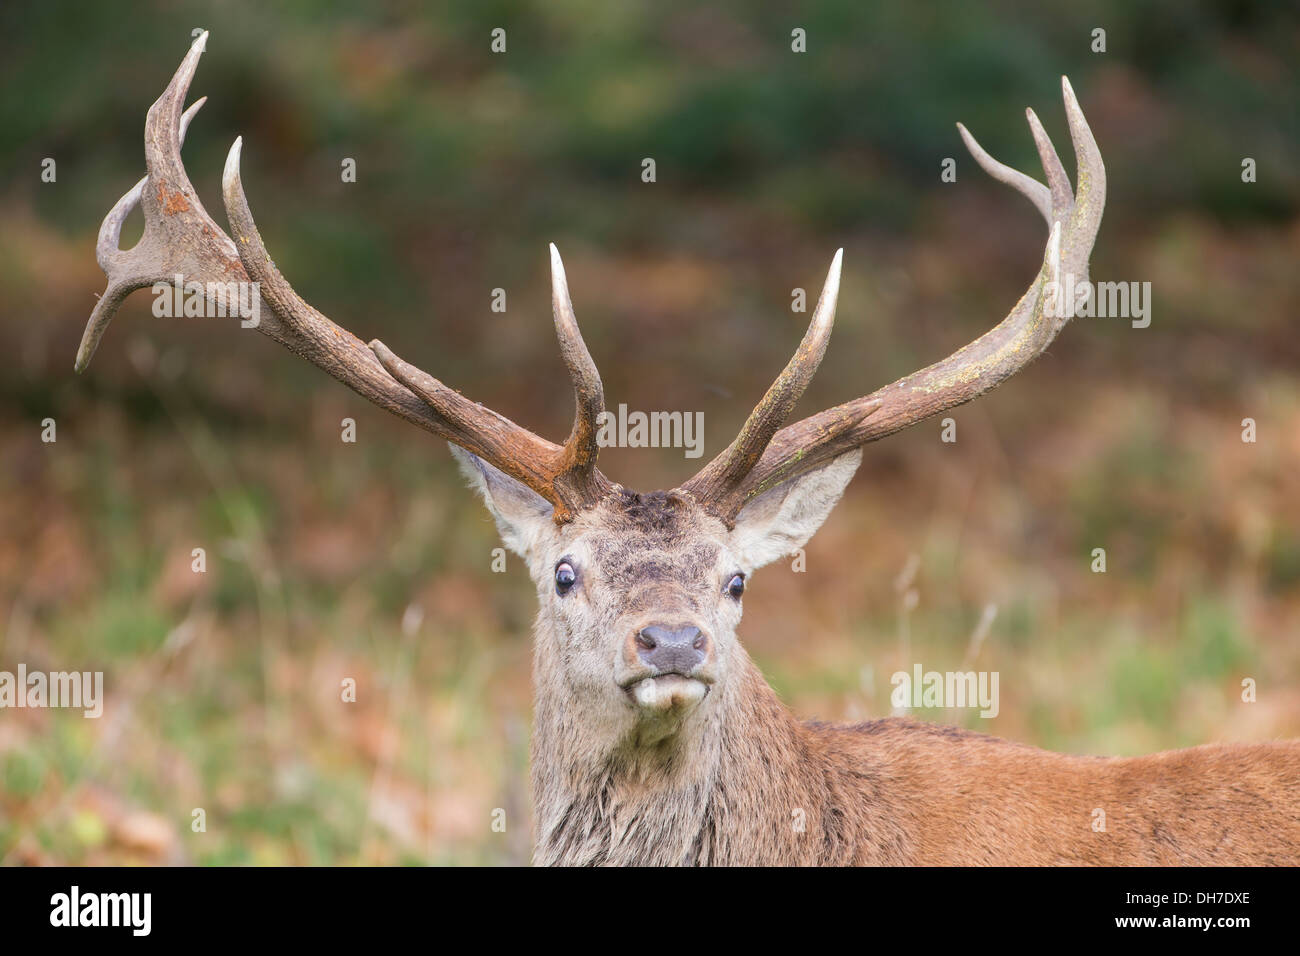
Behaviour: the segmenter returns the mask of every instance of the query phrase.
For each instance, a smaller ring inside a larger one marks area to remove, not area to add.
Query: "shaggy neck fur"
[[[798,721],[788,712],[746,656],[737,678],[716,685],[710,699],[676,726],[612,723],[563,683],[544,622],[539,622],[534,669],[535,705],[532,770],[537,828],[535,863],[553,865],[1294,865],[1300,861],[1300,747],[1294,742],[1252,745],[1214,745],[1135,758],[1071,757],[953,728],[893,717],[847,727]],[[1096,828],[1097,807],[1106,811],[1105,829]]]
[[[531,766],[538,831],[535,863],[553,865],[689,865],[809,863],[825,860],[829,837],[823,833],[828,798],[818,755],[809,749],[806,729],[790,715],[747,657],[742,678],[714,688],[714,696],[686,718],[663,727],[645,723],[603,728],[598,715],[584,711],[581,699],[559,687],[549,687],[557,670],[546,665],[548,643],[540,633],[534,671],[536,694]]]

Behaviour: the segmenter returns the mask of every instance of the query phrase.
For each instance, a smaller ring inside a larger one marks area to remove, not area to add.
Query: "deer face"
[[[538,679],[550,685],[539,691],[582,704],[588,718],[620,738],[633,729],[656,739],[678,730],[692,714],[709,712],[741,672],[746,658],[736,636],[749,579],[757,568],[800,547],[825,519],[861,460],[856,450],[759,496],[743,507],[732,529],[685,492],[658,492],[642,495],[619,488],[565,524],[556,524],[551,505],[519,482],[452,446],[472,482],[478,486],[508,546],[525,558],[537,589],[543,627],[538,628]]]
[[[730,671],[746,571],[728,545],[726,528],[687,497],[659,492],[646,496],[620,491],[549,537],[546,548],[530,562],[544,612],[549,621],[566,682],[577,691],[609,697],[609,708],[652,718],[682,716],[701,704]]]

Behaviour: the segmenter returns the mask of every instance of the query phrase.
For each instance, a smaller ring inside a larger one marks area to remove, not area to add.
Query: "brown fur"
[[[575,759],[554,702],[539,699],[533,760],[540,776],[560,771],[574,788],[552,827],[538,833],[539,863],[667,865],[1295,865],[1300,861],[1300,747],[1294,742],[1241,745],[1212,745],[1133,758],[1076,757],[1057,754],[983,735],[896,717],[852,726],[799,722],[787,712],[752,663],[741,690],[699,735],[681,734],[645,750],[631,744],[594,766]],[[537,780],[539,805],[548,799],[550,780]],[[1094,830],[1095,810],[1105,812],[1105,831]]]
[[[580,865],[1036,865],[1300,864],[1300,743],[1222,744],[1131,758],[1066,756],[960,729],[893,717],[850,726],[797,721],[781,703],[737,641],[726,639],[730,620],[710,615],[717,580],[733,562],[725,530],[687,501],[623,493],[580,518],[565,540],[550,542],[538,576],[543,605],[537,624],[534,671],[536,713],[532,755],[538,863]],[[614,635],[614,654],[629,654],[626,638],[647,614],[698,621],[711,628],[725,665],[700,705],[661,715],[629,716],[635,709],[623,696],[604,694],[607,635]],[[584,568],[587,594],[553,600],[546,571],[553,556],[563,551]]]

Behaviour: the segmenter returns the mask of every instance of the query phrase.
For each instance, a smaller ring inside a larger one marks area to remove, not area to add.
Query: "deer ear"
[[[825,465],[775,486],[750,500],[738,514],[732,536],[732,547],[746,570],[753,570],[793,552],[804,545],[820,527],[842,495],[861,462],[862,449],[853,449],[833,459]]]
[[[497,525],[502,539],[506,546],[525,559],[543,533],[553,522],[553,506],[530,488],[474,455],[449,442],[449,447],[471,485],[478,490]]]

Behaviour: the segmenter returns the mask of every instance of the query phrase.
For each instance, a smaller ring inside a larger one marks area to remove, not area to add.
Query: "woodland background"
[[[815,297],[835,247],[847,247],[837,330],[822,371],[796,414],[841,402],[944,356],[1000,320],[1035,274],[1045,231],[1030,205],[974,167],[952,125],[962,119],[997,158],[1040,175],[1022,108],[1033,105],[1072,169],[1058,77],[1071,76],[1110,173],[1108,207],[1092,266],[1095,279],[1153,283],[1151,327],[1116,319],[1075,321],[1044,358],[992,395],[956,411],[958,442],[942,444],[937,419],[872,447],[838,512],[808,548],[804,573],[777,564],[755,575],[740,636],[798,715],[850,720],[885,715],[894,670],[977,668],[1001,673],[1001,714],[919,713],[1066,752],[1128,754],[1206,742],[1300,736],[1300,78],[1300,19],[1289,3],[932,4],[720,2],[703,5],[550,0],[461,4],[5,4],[0,23],[0,669],[105,670],[106,713],[0,711],[0,863],[493,863],[526,861],[530,844],[527,757],[532,587],[518,559],[493,574],[494,529],[439,442],[388,417],[269,341],[224,321],[154,319],[147,291],[128,300],[85,376],[71,372],[80,332],[103,282],[92,249],[101,217],[143,172],[142,122],[200,26],[212,32],[191,96],[210,96],[187,138],[185,163],[208,209],[222,225],[219,173],[230,142],[242,133],[244,182],[263,233],[282,270],[311,302],[365,339],[376,337],[469,395],[555,440],[566,434],[572,406],[550,327],[546,242],[563,250],[578,314],[615,408],[705,411],[706,460],[725,444],[797,343],[808,317],[789,309],[794,286]],[[674,485],[699,467],[675,449],[604,452],[605,473],[643,490]],[[998,611],[972,660],[971,637],[989,603]],[[341,418],[356,418],[358,442],[340,442]],[[344,677],[358,681],[358,703],[339,702]],[[957,183],[939,182],[943,158],[957,158]],[[507,54],[489,52],[494,27],[507,29]],[[357,159],[357,183],[339,181],[342,158]],[[808,53],[790,52],[792,28],[807,30]],[[57,183],[40,182],[42,158],[57,159]],[[645,156],[657,159],[657,183],[639,181]],[[57,443],[40,442],[43,418],[57,419]],[[191,572],[192,548],[207,549],[207,573]],[[1241,182],[1242,158],[1257,160],[1258,182]],[[1107,549],[1107,573],[1090,571],[1095,547]],[[495,287],[507,289],[507,312],[489,310]],[[1241,702],[1244,677],[1257,680],[1258,701]],[[1107,53],[1090,50],[1095,27],[1107,30]],[[1245,417],[1257,421],[1258,442],[1240,440]]]

